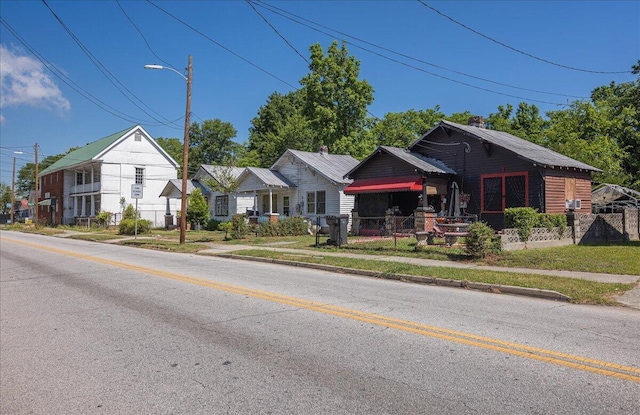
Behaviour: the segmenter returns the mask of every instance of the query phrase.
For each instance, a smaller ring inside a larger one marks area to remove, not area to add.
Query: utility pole
[[[190,116],[191,108],[192,67],[192,57],[190,54],[188,58],[187,79],[187,87],[186,108],[184,134],[183,151],[182,189],[181,200],[181,216],[180,237],[179,242],[181,245],[186,243],[186,224],[187,202],[187,191],[188,169],[189,139]]]
[[[15,194],[15,174],[16,158],[14,155],[13,160],[12,178],[11,195],[10,220],[12,226],[14,223],[14,216]]]
[[[35,223],[34,221],[36,228],[38,225],[38,194],[39,190],[38,169],[38,144],[36,143],[34,147],[35,151],[35,193],[34,197],[35,201],[34,206],[34,210],[35,212],[34,216]]]

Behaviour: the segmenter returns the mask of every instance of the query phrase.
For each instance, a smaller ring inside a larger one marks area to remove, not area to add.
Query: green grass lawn
[[[381,275],[402,274],[491,284],[543,289],[555,291],[571,297],[571,302],[585,304],[616,304],[612,296],[633,288],[636,284],[605,283],[569,278],[559,278],[550,276],[509,272],[502,272],[453,268],[419,266],[403,263],[370,260],[364,261],[359,259],[329,256],[322,256],[321,252],[312,255],[296,254],[259,249],[235,251],[234,255],[276,259],[336,266],[345,268],[374,271]]]

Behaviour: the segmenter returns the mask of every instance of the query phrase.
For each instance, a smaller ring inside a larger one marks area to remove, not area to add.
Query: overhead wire
[[[442,66],[390,49],[318,23],[259,0],[246,0],[253,2],[258,6],[307,28],[330,37],[334,37],[333,35],[304,23],[306,22],[335,33],[392,54],[423,64],[439,69],[474,79],[489,83],[514,89],[548,95],[580,99],[587,99],[590,97],[572,95],[521,87],[477,76]],[[494,93],[527,100],[533,101],[533,99],[511,95],[470,84],[447,77],[419,68],[370,50],[351,42],[344,41],[357,48],[410,68],[450,81]],[[565,105],[561,103],[536,100],[538,102],[556,105]]]
[[[424,6],[455,24],[490,41],[515,52],[539,61],[555,66],[575,71],[598,74],[624,74],[631,73],[631,70],[621,71],[601,71],[585,69],[557,63],[549,60],[518,49],[474,29],[456,20],[428,4],[422,0],[416,0]]]
[[[104,111],[116,117],[131,123],[144,123],[144,121],[138,118],[132,117],[127,114],[121,112],[92,94],[83,88],[61,71],[34,48],[3,18],[0,15],[0,23],[28,50],[57,78],[80,95]],[[165,125],[165,123],[160,123],[155,125]]]
[[[58,22],[94,65],[117,90],[130,102],[153,120],[164,125],[171,127],[170,121],[144,103],[144,101],[139,98],[110,71],[80,40],[49,5],[46,0],[41,0],[46,7]],[[140,103],[158,116],[164,119],[164,122],[151,114],[135,101]]]
[[[173,19],[179,22],[204,38],[239,59],[247,63],[262,72],[269,76],[294,89],[298,89],[286,81],[280,78],[274,74],[270,72],[230,49],[214,39],[213,39],[198,29],[154,3],[154,2],[150,0],[146,0],[147,2]]]

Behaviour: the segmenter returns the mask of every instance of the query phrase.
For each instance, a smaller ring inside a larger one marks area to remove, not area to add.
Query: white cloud
[[[70,102],[65,98],[40,61],[17,50],[0,45],[0,72],[1,82],[0,107],[24,105],[47,108],[63,114],[70,109]]]

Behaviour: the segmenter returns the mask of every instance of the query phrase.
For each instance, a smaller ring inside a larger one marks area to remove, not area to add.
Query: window
[[[136,132],[134,136],[134,140],[137,142],[140,142],[141,140],[141,134],[140,132]]]
[[[289,196],[283,196],[283,214],[287,216],[290,216],[290,200]]]
[[[319,191],[315,192],[307,192],[307,213],[312,214],[316,213],[317,214],[326,214],[326,191]]]
[[[267,194],[263,195],[262,204],[262,212],[265,213],[276,213],[278,212],[277,199],[277,195],[272,193],[272,197],[271,202],[272,208],[270,212],[269,203],[269,196],[270,195]]]
[[[317,214],[325,214],[326,212],[326,192],[324,191],[318,191],[316,194],[317,203],[317,207],[316,210]]]
[[[520,172],[518,173],[505,173],[485,175],[481,176],[481,197],[482,211],[487,213],[494,212],[503,212],[505,208],[524,207],[528,206],[528,172]]]
[[[229,199],[228,195],[224,195],[220,196],[216,196],[215,201],[215,216],[228,216],[228,209]]]
[[[135,184],[144,184],[144,168],[135,167]]]
[[[308,192],[307,195],[307,213],[310,214],[314,214],[315,212],[315,208],[316,204],[315,197],[316,196],[315,192]]]
[[[77,171],[76,174],[76,185],[82,185],[83,183],[83,171]]]

